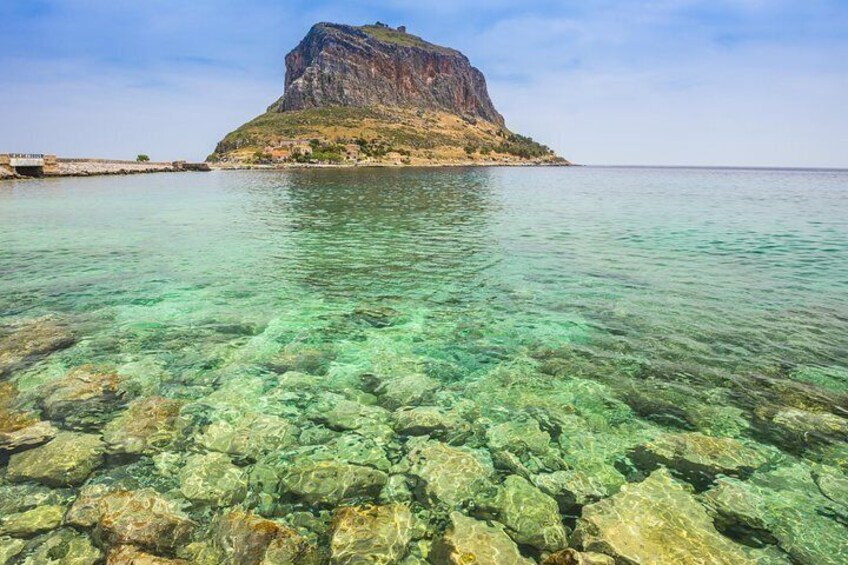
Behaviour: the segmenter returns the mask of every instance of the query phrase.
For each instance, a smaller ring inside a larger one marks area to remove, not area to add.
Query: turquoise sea
[[[33,180],[0,184],[0,341],[9,363],[0,410],[52,423],[57,438],[37,446],[16,446],[0,459],[0,516],[30,511],[11,500],[40,493],[65,514],[94,488],[162,497],[190,524],[178,539],[164,545],[126,538],[105,523],[68,520],[33,533],[0,529],[0,547],[18,548],[20,563],[48,543],[79,543],[99,557],[127,542],[151,553],[201,563],[301,563],[300,558],[235,558],[237,542],[216,537],[223,516],[237,508],[292,530],[310,549],[309,562],[447,563],[457,551],[466,516],[507,550],[466,563],[536,563],[567,547],[609,555],[622,563],[848,563],[848,172],[819,170],[693,169],[571,167],[248,171]],[[95,462],[78,478],[59,481],[25,469],[45,462],[21,456],[45,449],[69,432],[94,437]],[[387,530],[366,543],[344,522],[348,506]],[[26,349],[42,323],[72,335],[73,343]],[[73,381],[78,371],[114,377],[108,390]],[[143,402],[153,398],[170,406],[164,417]]]

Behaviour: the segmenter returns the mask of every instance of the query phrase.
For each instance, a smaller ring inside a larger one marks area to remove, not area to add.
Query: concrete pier
[[[11,153],[9,154],[0,154],[0,167],[15,175],[26,177],[39,177],[56,173],[57,159],[55,155],[33,154]]]
[[[53,155],[31,154],[0,154],[0,179],[70,176],[118,175],[163,172],[210,171],[207,163],[188,163],[184,161],[164,162],[143,162],[123,160],[77,158],[58,158]]]

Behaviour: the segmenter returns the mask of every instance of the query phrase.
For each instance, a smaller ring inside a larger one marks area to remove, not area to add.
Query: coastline
[[[160,173],[258,170],[269,171],[299,169],[346,169],[389,168],[393,169],[416,168],[506,167],[568,167],[581,166],[569,163],[539,162],[459,161],[420,163],[402,163],[382,162],[329,164],[315,163],[281,163],[272,165],[262,164],[235,164],[171,162],[147,162],[125,161],[98,159],[58,159],[57,168],[38,176],[18,175],[0,167],[0,182],[5,181],[73,177],[108,176]]]
[[[23,175],[4,167],[0,167],[0,181],[7,180],[20,180],[62,177],[79,177],[141,174],[174,172],[207,171],[211,170],[207,163],[191,163],[183,161],[161,162],[142,162],[126,160],[117,160],[90,158],[57,158],[48,167],[44,167],[40,174],[30,175]]]
[[[565,162],[561,163],[546,161],[539,162],[529,161],[522,162],[516,161],[491,161],[470,160],[466,161],[418,162],[407,163],[395,162],[348,162],[337,164],[311,163],[280,163],[271,165],[267,164],[235,164],[209,163],[210,169],[214,171],[241,170],[266,170],[270,171],[277,170],[318,168],[323,169],[354,169],[377,168],[433,168],[496,167],[578,167],[582,165]]]

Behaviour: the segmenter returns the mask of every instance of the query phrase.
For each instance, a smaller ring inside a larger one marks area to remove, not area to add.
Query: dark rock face
[[[479,70],[471,66],[467,58],[458,51],[430,44],[414,36],[392,30],[324,23],[315,25],[297,47],[286,56],[285,92],[276,109],[281,112],[328,106],[364,106],[381,105],[439,109],[472,118],[480,118],[502,126],[503,118],[496,110],[489,97],[484,76]]]

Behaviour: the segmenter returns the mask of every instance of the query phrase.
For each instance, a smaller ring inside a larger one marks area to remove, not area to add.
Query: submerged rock
[[[536,420],[529,419],[506,422],[492,427],[486,432],[487,443],[493,451],[509,451],[519,456],[524,456],[529,454],[538,455],[543,455],[547,453],[550,447],[551,438],[548,432],[541,430]]]
[[[832,501],[848,509],[848,477],[836,468],[822,465],[817,466],[813,474],[815,481],[823,495]]]
[[[490,481],[494,471],[491,461],[486,460],[485,454],[462,447],[455,447],[433,440],[420,442],[412,445],[407,457],[411,475],[415,476],[420,481],[424,499],[430,504],[443,504],[449,507],[455,507],[471,500],[483,490],[491,490],[493,486]]]
[[[541,551],[555,551],[568,545],[567,535],[555,500],[542,492],[525,479],[512,475],[507,477],[490,507],[493,511],[497,520],[505,526],[507,532],[516,543],[533,547]]]
[[[617,563],[701,563],[736,565],[756,562],[741,547],[717,532],[710,517],[684,484],[675,481],[666,469],[658,469],[641,483],[625,485],[618,493],[609,498],[585,507],[574,533],[574,542],[587,551],[599,552],[615,557]]]
[[[270,364],[271,368],[278,373],[295,372],[304,373],[312,375],[326,375],[332,362],[335,358],[335,352],[333,348],[325,345],[320,347],[299,347],[293,350],[286,350]]]
[[[745,477],[766,463],[768,459],[763,450],[751,447],[733,438],[707,436],[696,432],[691,433],[664,434],[647,443],[639,446],[630,452],[630,458],[637,466],[650,471],[661,465],[665,465],[679,474],[698,488],[707,486],[720,474]]]
[[[390,475],[386,484],[380,494],[380,500],[387,503],[409,503],[413,498],[411,490],[408,484],[407,477],[404,475],[394,474],[396,475]]]
[[[334,431],[354,431],[368,437],[382,445],[389,443],[394,437],[394,432],[389,423],[391,412],[378,406],[373,406],[347,399],[340,395],[333,393],[328,393],[323,395],[307,408],[307,417],[314,422],[321,424]]]
[[[360,306],[356,308],[350,316],[355,320],[376,328],[382,328],[394,325],[400,320],[401,316],[400,312],[392,308],[384,306]]]
[[[27,484],[8,484],[0,486],[0,517],[23,512],[42,506],[65,506],[74,496],[72,490],[54,489],[39,485],[29,483]]]
[[[181,559],[171,559],[158,556],[143,552],[134,547],[125,545],[111,550],[108,555],[106,565],[189,565],[189,562]]]
[[[532,482],[543,492],[556,500],[562,512],[575,513],[579,507],[592,503],[609,496],[625,483],[625,478],[620,474],[613,489],[594,475],[594,474],[576,470],[567,470],[544,474],[535,475]]]
[[[270,565],[290,565],[311,563],[314,558],[314,548],[295,531],[279,523],[239,510],[232,510],[218,518],[213,526],[213,539],[215,548],[220,552],[220,561],[237,565],[253,565],[257,564]]]
[[[451,442],[463,439],[471,434],[471,425],[460,416],[454,413],[435,406],[424,406],[410,407],[406,406],[398,409],[392,415],[392,424],[395,431],[399,434],[411,436],[421,436],[425,435]]]
[[[352,431],[371,426],[376,423],[387,424],[391,413],[380,407],[364,405],[358,402],[346,399],[338,394],[326,394],[317,402],[309,407],[308,416],[315,421],[324,424],[331,429],[339,431]]]
[[[372,439],[358,434],[343,434],[333,439],[325,445],[312,449],[310,457],[316,460],[336,460],[375,468],[382,471],[388,471],[391,465],[385,450]]]
[[[36,415],[28,411],[18,409],[16,405],[18,401],[18,392],[16,386],[10,382],[0,382],[0,451],[12,451],[27,447],[39,445],[53,438],[56,433],[55,428],[47,422],[40,422]]]
[[[0,534],[10,535],[14,537],[30,537],[36,534],[54,529],[61,525],[65,510],[64,506],[52,505],[45,505],[19,513],[13,514],[0,518]]]
[[[789,408],[776,412],[765,425],[765,433],[775,440],[778,446],[786,447],[790,450],[802,451],[821,444],[829,444],[839,441],[848,443],[848,420],[827,412],[815,412],[793,408]]]
[[[543,431],[535,419],[524,419],[511,421],[493,426],[486,431],[486,439],[496,467],[522,476],[528,479],[535,473],[559,470],[565,468],[565,464],[556,450],[551,449],[551,436],[547,431]]]
[[[542,565],[615,565],[615,561],[612,557],[600,553],[590,552],[580,552],[573,548],[569,548],[552,554],[542,561]]]
[[[767,518],[768,513],[764,507],[764,502],[754,489],[741,480],[729,478],[720,478],[715,486],[703,494],[702,500],[714,518],[714,522],[719,531],[732,532],[736,538],[743,538],[746,544],[753,547],[760,547],[778,543],[769,530],[771,525]]]
[[[26,542],[22,540],[0,535],[0,565],[8,565],[14,563],[14,559],[23,552],[26,547]]]
[[[407,546],[411,539],[413,518],[410,510],[406,505],[398,504],[381,506],[342,507],[336,510],[333,519],[330,545],[333,564],[350,565],[373,563],[398,563],[406,554]]]
[[[836,366],[827,367],[811,366],[797,368],[792,374],[791,379],[815,385],[836,393],[848,393],[848,369]]]
[[[48,535],[22,563],[22,565],[94,565],[102,563],[102,553],[92,542],[88,536],[67,528],[63,528]]]
[[[332,460],[322,461],[315,461],[308,457],[302,457],[297,459],[285,470],[280,478],[281,490],[294,496],[309,504],[326,505],[334,506],[344,501],[359,498],[369,498],[376,499],[389,478],[387,474],[374,468]]]
[[[121,414],[106,425],[103,431],[103,438],[111,452],[130,454],[151,454],[166,448],[175,440],[177,435],[176,426],[181,402],[157,396],[153,396],[134,401]]]
[[[490,524],[467,517],[458,512],[451,512],[450,517],[451,523],[442,537],[435,541],[428,560],[434,565],[532,565],[533,561],[523,557],[520,553],[516,545],[497,523]]]
[[[75,338],[72,332],[66,326],[50,316],[0,326],[0,379],[16,370],[22,369],[34,363],[50,353],[69,347],[74,344]]]
[[[426,404],[431,399],[433,394],[440,386],[439,382],[421,373],[385,380],[374,392],[379,396],[382,405],[392,410],[405,406]]]
[[[178,507],[175,503],[166,499],[151,489],[132,491],[121,490],[109,491],[101,487],[86,487],[66,515],[66,523],[76,527],[88,528],[95,527],[95,536],[113,545],[132,545],[155,552],[171,552],[187,541],[195,525]]]
[[[41,421],[9,431],[0,431],[0,451],[14,451],[24,448],[28,448],[40,445],[54,438],[58,430],[51,423]]]
[[[221,453],[209,453],[201,455],[194,455],[189,458],[180,473],[180,490],[184,496],[190,500],[215,506],[229,506],[241,502],[246,496],[248,483],[247,474],[244,470],[232,464],[229,457]]]
[[[110,413],[117,408],[122,400],[123,394],[119,389],[120,380],[117,374],[98,372],[88,366],[75,369],[63,377],[40,388],[38,392],[40,399],[39,404],[47,419],[64,422],[66,426],[76,429],[91,429],[101,426]]]
[[[302,541],[295,542],[295,538],[279,538],[273,540],[269,545],[264,557],[260,565],[323,565],[325,561],[321,556],[318,550],[315,546]]]
[[[70,432],[60,432],[47,444],[11,456],[7,472],[7,479],[14,482],[34,480],[49,486],[57,487],[78,485],[83,483],[94,470],[102,464],[104,447],[99,437],[95,435]]]
[[[287,421],[275,416],[260,414],[253,414],[244,417],[234,424],[223,421],[212,423],[198,439],[199,443],[211,451],[216,451],[230,455],[238,459],[250,459],[255,460],[262,455],[269,452],[290,447],[296,445],[299,432],[297,428]]]
[[[717,526],[753,545],[777,544],[796,563],[804,565],[832,565],[848,562],[848,538],[846,526],[848,515],[845,507],[824,496],[807,467],[800,463],[754,474],[746,481],[729,478],[719,479],[716,486],[703,494],[704,501],[714,515]]]

